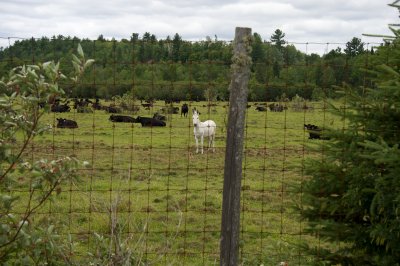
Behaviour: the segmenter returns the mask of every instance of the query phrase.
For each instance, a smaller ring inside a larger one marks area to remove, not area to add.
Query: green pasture
[[[138,262],[146,262],[150,265],[219,265],[220,228],[227,116],[228,111],[227,102],[208,108],[205,102],[192,102],[190,108],[196,107],[201,113],[200,120],[212,119],[217,123],[216,153],[205,150],[204,154],[196,154],[191,115],[185,118],[178,114],[167,115],[167,126],[162,128],[142,128],[140,124],[113,123],[108,120],[110,115],[102,110],[91,113],[50,113],[45,115],[42,121],[53,126],[50,131],[36,138],[26,154],[32,160],[72,155],[89,163],[88,167],[81,169],[79,179],[62,187],[62,192],[44,207],[35,219],[40,223],[42,219],[57,218],[64,223],[61,233],[67,237],[68,233],[78,243],[70,253],[78,260],[86,260],[88,252],[95,253],[98,245],[94,234],[118,235],[121,242],[130,247]],[[259,112],[255,110],[255,103],[250,103],[246,113],[246,121],[243,165],[240,258],[244,265],[276,265],[281,261],[288,261],[290,265],[307,265],[313,258],[304,257],[295,244],[306,237],[303,232],[304,222],[299,221],[299,214],[292,209],[293,201],[301,202],[301,195],[294,193],[292,183],[299,183],[306,178],[303,172],[305,160],[312,156],[322,156],[318,148],[322,140],[309,140],[303,125],[307,123],[328,127],[341,127],[343,122],[329,113],[322,102],[314,102],[312,111],[295,112],[290,108],[282,112]],[[58,117],[77,120],[79,129],[60,129],[55,127]],[[142,109],[136,114],[123,113],[127,115],[150,117],[163,106],[164,102],[157,102],[150,111]]]

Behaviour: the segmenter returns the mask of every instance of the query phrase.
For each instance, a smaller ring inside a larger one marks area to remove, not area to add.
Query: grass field
[[[66,223],[63,232],[67,237],[68,232],[79,243],[74,249],[73,255],[77,260],[86,258],[88,252],[94,253],[99,246],[94,233],[119,235],[121,243],[125,243],[130,248],[136,259],[136,263],[144,262],[150,265],[219,265],[219,246],[227,113],[226,103],[220,103],[208,110],[204,102],[193,102],[189,108],[196,107],[201,113],[200,120],[212,119],[217,123],[216,153],[196,154],[191,115],[185,118],[177,114],[169,115],[166,128],[142,128],[140,124],[113,123],[108,120],[110,115],[101,110],[90,113],[79,113],[47,114],[42,121],[54,125],[51,131],[35,139],[28,152],[28,156],[33,160],[41,158],[55,158],[65,155],[75,155],[79,160],[89,162],[89,167],[80,170],[79,180],[64,186],[60,195],[43,207],[36,219],[37,223],[50,216]],[[301,195],[294,193],[291,184],[299,183],[306,178],[303,173],[304,161],[311,156],[321,156],[317,149],[322,140],[310,140],[302,125],[309,123],[329,127],[341,127],[342,121],[325,110],[323,102],[313,103],[314,111],[295,112],[289,108],[283,112],[257,112],[253,103],[247,108],[243,164],[240,258],[243,265],[276,265],[281,261],[288,261],[290,265],[307,265],[312,259],[301,254],[295,244],[306,237],[302,232],[303,225],[299,219],[299,214],[292,210],[293,201],[301,202]],[[73,119],[80,125],[78,129],[59,129],[54,126],[58,117]],[[151,116],[163,106],[164,102],[157,102],[151,110],[142,110],[134,115]]]

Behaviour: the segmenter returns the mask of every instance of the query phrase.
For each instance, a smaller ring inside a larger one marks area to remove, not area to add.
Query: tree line
[[[79,85],[75,87],[65,83],[60,84],[69,97],[109,98],[129,92],[139,99],[184,100],[221,100],[228,99],[232,48],[232,43],[208,37],[203,41],[192,42],[183,40],[177,32],[173,38],[159,39],[153,34],[146,32],[141,37],[135,32],[129,39],[115,40],[107,40],[101,35],[95,40],[58,35],[51,38],[45,37],[34,39],[17,40],[13,45],[0,49],[0,72],[2,77],[15,66],[55,60],[59,62],[65,74],[73,73],[73,68],[69,65],[74,51],[79,43],[88,57],[96,60],[95,67],[86,73]],[[365,68],[374,55],[373,49],[367,51],[360,39],[354,38],[347,43],[345,49],[337,48],[332,50],[324,55],[304,53],[285,40],[285,33],[277,29],[266,42],[258,33],[253,33],[252,50],[251,55],[253,63],[249,85],[249,101],[273,101],[284,98],[290,99],[296,95],[309,100],[317,100],[323,97],[334,97],[334,88],[345,82],[353,87],[364,87],[369,80],[366,76]]]

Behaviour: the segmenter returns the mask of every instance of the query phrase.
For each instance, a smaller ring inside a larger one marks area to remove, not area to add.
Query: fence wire
[[[91,253],[106,252],[130,255],[136,260],[131,264],[172,265],[213,265],[219,263],[219,252],[224,159],[230,74],[231,42],[184,43],[179,50],[174,42],[144,42],[140,40],[104,41],[82,40],[86,57],[96,59],[95,65],[84,77],[76,90],[68,82],[61,84],[70,98],[62,100],[71,106],[71,112],[47,114],[42,120],[52,125],[52,130],[35,139],[26,155],[32,162],[41,158],[55,159],[67,155],[76,156],[79,160],[89,162],[89,166],[79,170],[79,179],[63,187],[61,193],[38,211],[34,222],[39,223],[49,218],[60,221],[62,236],[69,237],[78,245],[71,247],[70,256],[82,261]],[[300,218],[300,212],[293,209],[294,201],[302,207],[302,194],[293,189],[293,184],[301,184],[307,177],[304,172],[305,162],[309,157],[324,160],[323,140],[309,139],[309,134],[304,128],[305,124],[347,129],[344,121],[328,112],[327,98],[333,94],[331,86],[334,80],[350,81],[352,62],[346,60],[320,64],[313,60],[317,56],[308,51],[316,48],[328,52],[332,44],[308,43],[289,43],[282,53],[282,60],[273,48],[266,51],[266,59],[253,61],[248,107],[246,117],[241,205],[240,259],[243,265],[276,265],[284,260],[291,265],[309,265],[315,258],[304,255],[296,244],[305,239],[318,244],[319,239],[303,234],[304,223]],[[77,46],[78,40],[49,40],[52,54],[43,54],[42,42],[37,39],[25,43],[30,54],[24,54],[13,46],[7,48],[6,56],[0,62],[12,66],[53,60],[61,62],[61,68],[68,68],[69,59],[65,52]],[[206,149],[204,154],[196,154],[191,111],[195,108],[200,111],[201,120],[213,119],[217,124],[216,149],[214,153]],[[118,123],[109,120],[113,107],[118,115],[152,117],[156,113],[165,117],[166,127],[143,127],[138,123]],[[73,129],[57,128],[57,118],[73,119],[80,127]],[[91,99],[86,108],[73,108],[74,98]],[[189,105],[189,113],[186,117],[180,112],[184,103]],[[29,195],[29,188],[11,192],[25,196]],[[293,46],[302,47],[304,55],[292,50]],[[93,108],[97,97],[103,109]],[[369,68],[367,55],[364,62],[356,62]],[[108,242],[104,243],[97,235],[103,235]],[[69,42],[68,49],[62,46]],[[301,81],[297,76],[302,73]]]

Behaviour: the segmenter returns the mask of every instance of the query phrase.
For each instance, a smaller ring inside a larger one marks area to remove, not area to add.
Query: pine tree
[[[354,57],[360,54],[364,53],[365,49],[364,48],[364,43],[359,38],[353,37],[352,40],[346,43],[346,47],[344,50],[344,51],[348,57]]]
[[[255,63],[265,63],[266,59],[266,54],[264,49],[262,40],[261,36],[257,33],[254,33],[253,36],[252,50],[251,52],[252,62]]]
[[[323,144],[324,155],[322,159],[308,161],[305,171],[312,177],[302,184],[303,196],[301,210],[302,215],[308,222],[305,232],[327,241],[327,244],[318,244],[318,248],[309,243],[305,246],[308,253],[315,256],[318,264],[341,265],[399,265],[400,259],[400,97],[400,71],[398,67],[400,60],[400,39],[396,38],[390,45],[379,48],[371,59],[372,69],[368,72],[374,80],[374,86],[360,93],[346,85],[340,90],[346,103],[341,103],[342,107],[333,110],[344,119],[342,130],[329,130],[331,140]],[[333,249],[328,243],[336,244]],[[399,32],[395,30],[395,35],[399,37]]]
[[[176,33],[172,41],[172,56],[174,61],[177,62],[179,61],[181,45],[182,44],[182,40],[181,36],[177,33]]]
[[[283,38],[285,37],[285,33],[283,33],[280,29],[276,29],[274,33],[271,37],[270,39],[273,44],[280,50],[281,50],[283,46],[286,42]]]

